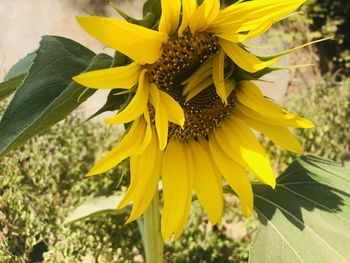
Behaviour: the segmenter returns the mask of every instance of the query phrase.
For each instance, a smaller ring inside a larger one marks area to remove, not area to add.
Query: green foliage
[[[25,57],[20,60],[12,67],[11,68],[5,77],[3,83],[0,83],[0,101],[4,99],[13,93],[22,83],[27,75],[28,72],[33,63],[33,61],[36,55],[35,53],[30,53]]]
[[[113,60],[109,56],[102,54],[95,56],[93,52],[73,41],[62,37],[45,36],[42,40],[33,63],[24,81],[19,88],[5,112],[0,123],[0,154],[4,154],[13,149],[21,145],[33,136],[38,134],[63,119],[77,107],[96,91],[91,88],[85,92],[85,88],[73,82],[72,77],[85,70],[94,70],[109,67]]]
[[[322,80],[313,87],[295,93],[290,96],[288,108],[295,112],[297,112],[304,116],[310,117],[317,126],[315,129],[298,129],[297,134],[302,138],[302,142],[306,151],[339,162],[350,161],[350,155],[349,147],[350,137],[350,91],[349,87],[350,83],[350,78],[338,83],[328,78]]]
[[[11,67],[4,80],[6,81],[11,79],[15,77],[23,74],[27,74],[32,65],[34,60],[36,56],[36,52],[35,52],[27,54],[24,58],[23,58],[19,60],[16,64]]]
[[[0,168],[0,191],[1,195],[0,210],[0,262],[18,262],[35,261],[41,258],[44,251],[48,250],[45,255],[46,262],[78,262],[86,255],[95,258],[99,258],[100,262],[110,262],[110,259],[131,261],[135,253],[133,249],[138,245],[139,235],[135,224],[124,225],[124,218],[109,216],[104,216],[97,219],[93,218],[67,227],[63,227],[63,222],[67,214],[75,208],[83,201],[91,196],[112,194],[120,180],[120,170],[116,170],[103,176],[90,178],[84,176],[93,163],[95,155],[110,144],[104,140],[105,128],[87,123],[80,125],[83,119],[75,116],[52,128],[42,136],[33,139],[27,144],[12,152],[8,156],[1,159]]]
[[[291,164],[286,171],[279,176],[275,190],[268,189],[265,185],[254,185],[255,208],[258,213],[261,224],[254,238],[250,255],[250,262],[260,262],[262,258],[267,262],[349,262],[348,243],[350,239],[350,169],[338,165],[331,161],[312,156],[303,156]]]
[[[26,76],[26,74],[21,74],[1,83],[0,84],[0,101],[6,98],[12,94],[21,84],[25,78]]]
[[[143,249],[136,221],[125,226],[126,216],[116,216],[112,213],[92,217],[64,226],[63,222],[68,215],[85,201],[97,196],[111,195],[128,184],[128,177],[120,177],[125,173],[123,164],[113,171],[103,175],[87,178],[85,174],[95,161],[95,156],[99,156],[115,143],[117,130],[111,131],[113,141],[105,140],[106,126],[94,122],[81,124],[85,118],[74,115],[63,122],[51,128],[39,137],[33,138],[27,143],[0,160],[0,262],[39,262],[44,258],[46,262],[80,262],[84,260],[103,262],[131,262],[142,259]],[[213,260],[219,262],[247,262],[251,232],[256,226],[253,219],[243,225],[237,203],[229,201],[222,227],[209,231],[210,226],[199,205],[195,203],[190,221],[185,232],[178,241],[168,243],[166,247],[166,262],[209,262]],[[233,238],[230,233],[239,231],[244,233]]]
[[[350,72],[350,32],[348,24],[350,20],[350,6],[348,0],[313,0],[306,7],[306,11],[308,15],[308,21],[311,30],[318,33],[318,37],[332,35],[336,37],[332,40],[318,46],[320,53],[320,64],[325,72],[329,70],[329,68],[334,72],[338,70],[342,70],[344,75],[348,75]]]

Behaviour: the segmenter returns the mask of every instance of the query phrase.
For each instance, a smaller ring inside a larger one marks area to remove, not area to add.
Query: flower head
[[[241,1],[220,10],[220,0],[205,0],[198,6],[196,0],[161,0],[162,13],[157,31],[116,19],[91,16],[78,18],[80,25],[91,35],[106,45],[128,56],[132,62],[124,66],[84,73],[74,78],[76,82],[91,88],[124,89],[135,95],[124,109],[106,120],[108,124],[132,123],[120,142],[91,169],[89,175],[102,173],[116,166],[123,160],[130,157],[131,183],[119,207],[134,204],[128,221],[132,221],[141,215],[150,203],[161,177],[163,187],[164,203],[161,220],[163,237],[167,239],[173,234],[177,238],[188,220],[193,191],[213,224],[220,223],[223,209],[222,176],[239,197],[243,214],[249,216],[253,209],[253,192],[247,173],[251,172],[264,183],[275,188],[275,178],[267,155],[253,133],[251,128],[271,138],[274,143],[295,153],[301,153],[303,149],[287,127],[310,128],[314,126],[311,122],[289,112],[264,96],[256,85],[249,81],[236,78],[234,72],[239,69],[249,73],[258,72],[278,62],[278,56],[265,61],[247,51],[242,42],[265,32],[271,25],[299,7],[306,0],[263,0]]]

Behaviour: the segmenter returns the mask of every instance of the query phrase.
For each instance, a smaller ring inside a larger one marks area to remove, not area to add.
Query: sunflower
[[[300,154],[303,148],[287,127],[308,128],[314,127],[313,123],[289,112],[264,96],[260,90],[252,81],[235,79],[233,72],[240,70],[249,73],[256,73],[278,62],[277,56],[264,60],[247,51],[242,42],[247,39],[260,35],[270,28],[272,24],[297,9],[306,0],[262,0],[240,1],[220,10],[220,0],[204,0],[199,6],[196,0],[161,0],[162,12],[157,31],[116,19],[93,16],[78,17],[78,22],[85,31],[104,44],[128,56],[131,62],[127,65],[80,74],[73,79],[86,87],[100,89],[123,89],[134,95],[124,109],[105,121],[109,124],[130,124],[121,141],[92,168],[88,175],[100,174],[114,167],[130,156],[130,186],[118,208],[133,204],[129,222],[141,216],[150,203],[158,187],[158,181],[162,181],[164,204],[162,212],[161,226],[163,238],[178,237],[186,224],[190,211],[193,191],[206,212],[211,223],[220,223],[223,211],[223,199],[222,184],[223,178],[239,196],[242,213],[247,217],[253,212],[253,193],[248,174],[252,173],[265,184],[275,187],[275,178],[267,155],[253,133],[252,128],[269,137],[276,144],[290,151]]]

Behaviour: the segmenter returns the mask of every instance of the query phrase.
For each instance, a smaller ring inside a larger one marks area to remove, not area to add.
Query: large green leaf
[[[0,156],[6,153],[10,150],[21,145],[32,137],[36,135],[63,119],[89,97],[93,94],[95,90],[85,88],[73,82],[72,77],[83,71],[95,70],[109,67],[112,62],[112,58],[104,54],[94,55],[94,53],[81,45],[69,39],[52,36],[44,36],[41,42],[33,64],[24,82],[18,89],[13,99],[5,112],[0,124]]]
[[[25,57],[20,60],[11,68],[7,74],[4,79],[4,82],[0,83],[0,101],[4,99],[10,95],[20,86],[27,75],[28,72],[33,63],[33,61],[35,57],[35,53],[30,53]]]
[[[250,255],[250,262],[350,262],[350,167],[343,167],[327,160],[312,156],[303,156],[292,164],[278,179],[276,190],[269,190],[266,186],[258,185],[254,187],[255,205],[261,224],[254,238]]]
[[[110,196],[103,196],[95,197],[86,201],[80,205],[73,211],[69,214],[67,218],[65,219],[64,224],[69,224],[75,222],[94,216],[109,213],[118,215],[119,214],[123,214],[129,211],[128,209],[117,209],[118,204],[122,199],[122,195],[112,195]]]
[[[20,59],[14,66],[13,65],[7,74],[4,79],[6,81],[11,79],[17,76],[28,73],[28,72],[32,65],[36,55],[36,52],[34,52],[27,54],[24,58]]]
[[[26,74],[22,74],[8,80],[4,82],[0,83],[0,101],[4,99],[13,93],[21,84],[22,83],[26,76]]]

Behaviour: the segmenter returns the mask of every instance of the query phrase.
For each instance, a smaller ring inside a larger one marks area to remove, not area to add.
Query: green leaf
[[[10,104],[5,112],[0,124],[0,155],[3,155],[10,150],[23,144],[29,139],[45,130],[64,118],[95,92],[93,89],[87,89],[73,82],[71,78],[85,70],[87,71],[108,68],[112,62],[112,58],[104,54],[100,54],[95,56],[93,52],[73,41],[65,38],[52,36],[45,36],[42,40],[34,62],[25,80],[16,93]]]
[[[84,202],[68,215],[63,224],[70,224],[90,217],[108,213],[118,215],[124,214],[130,210],[126,208],[117,210],[118,203],[122,200],[122,195],[112,195],[110,196],[105,196],[95,197]]]
[[[13,66],[11,68],[5,77],[5,81],[9,80],[17,76],[28,73],[29,70],[32,65],[36,55],[36,52],[35,52],[27,54],[24,58],[23,58],[20,60]]]
[[[4,82],[0,83],[0,101],[1,101],[13,93],[21,84],[22,83],[26,76],[26,74],[22,74],[8,80]]]
[[[336,164],[331,161],[312,156],[303,156],[292,164],[278,179],[276,190],[271,190],[267,187],[260,185],[254,186],[255,205],[261,224],[253,240],[250,256],[250,262],[350,262],[350,256],[350,169]]]
[[[10,95],[21,85],[33,63],[33,61],[35,57],[35,53],[30,53],[25,57],[20,60],[11,68],[7,74],[4,79],[4,82],[0,83],[0,101],[4,99]]]

